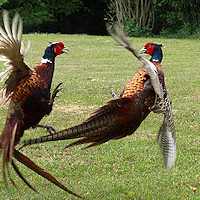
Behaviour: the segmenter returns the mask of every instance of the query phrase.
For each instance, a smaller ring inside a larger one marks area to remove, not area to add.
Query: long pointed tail
[[[14,151],[13,155],[15,159],[16,159],[27,167],[35,172],[39,175],[43,177],[51,182],[60,188],[69,193],[79,198],[84,199],[84,198],[68,189],[58,181],[50,174],[46,172],[27,157],[15,149],[14,150]]]
[[[121,132],[120,131],[120,127],[117,125],[116,120],[120,120],[121,119],[116,117],[124,105],[128,104],[131,100],[127,98],[118,98],[120,99],[113,100],[109,102],[104,106],[100,108],[95,112],[94,112],[90,118],[89,118],[84,122],[78,125],[71,128],[65,129],[54,134],[45,136],[38,138],[24,141],[24,143],[22,147],[29,145],[51,141],[65,140],[68,139],[80,138],[84,137],[79,142],[73,143],[72,147],[74,145],[75,145],[92,142],[93,144],[92,146],[101,144],[111,139],[113,139],[118,136]]]

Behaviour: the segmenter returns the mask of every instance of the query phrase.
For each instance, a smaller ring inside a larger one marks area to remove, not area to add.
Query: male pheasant
[[[24,177],[15,163],[14,158],[29,168],[69,193],[81,198],[80,196],[69,190],[52,176],[46,172],[24,155],[14,148],[19,142],[25,131],[31,127],[36,127],[43,117],[51,112],[54,99],[61,88],[59,89],[60,84],[56,87],[50,99],[50,92],[54,69],[55,57],[65,52],[67,49],[62,42],[55,42],[50,44],[46,49],[43,57],[40,63],[33,69],[28,66],[24,61],[24,57],[27,51],[25,51],[21,40],[22,34],[22,21],[18,14],[16,13],[13,19],[12,26],[12,32],[9,23],[9,15],[7,11],[3,11],[3,18],[5,30],[0,26],[0,58],[7,61],[6,65],[10,65],[5,72],[1,73],[1,78],[5,78],[7,74],[8,77],[1,91],[1,106],[7,102],[10,98],[10,104],[8,110],[8,115],[6,121],[5,127],[0,137],[0,149],[3,158],[2,167],[4,180],[7,187],[7,179],[6,170],[7,168],[8,175],[13,185],[18,188],[10,176],[9,169],[9,165],[13,165],[12,166],[18,175],[31,189],[35,190],[31,185]]]
[[[134,133],[151,111],[164,114],[164,120],[160,128],[158,135],[158,142],[161,148],[165,165],[166,165],[167,169],[171,169],[174,165],[176,158],[176,140],[172,109],[171,100],[167,92],[164,80],[164,73],[160,63],[161,63],[163,57],[162,52],[161,45],[153,43],[147,43],[141,51],[151,55],[150,61],[146,60],[142,55],[133,48],[132,45],[120,28],[116,27],[115,31],[108,27],[108,30],[111,36],[122,46],[133,53],[144,65],[139,69],[126,85],[119,99],[113,92],[114,98],[105,105],[92,114],[92,116],[82,123],[76,126],[62,130],[52,135],[48,135],[40,138],[24,141],[24,146],[37,143],[42,143],[48,141],[53,141],[80,138],[82,138],[68,145],[67,147],[88,143],[91,143],[87,148],[102,144],[112,139],[119,139]]]

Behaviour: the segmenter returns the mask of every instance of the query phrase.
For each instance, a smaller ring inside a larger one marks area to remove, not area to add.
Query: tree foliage
[[[10,11],[11,15],[16,11],[20,13],[24,21],[24,28],[25,32],[45,32],[76,33],[99,34],[106,34],[105,21],[108,21],[112,23],[115,21],[120,21],[126,31],[132,36],[146,36],[157,35],[183,37],[187,37],[190,35],[196,33],[199,37],[200,27],[200,0],[117,0],[56,0],[34,0],[30,1],[24,0],[0,0],[0,6],[2,9],[6,9]]]
[[[7,9],[12,14],[17,11],[23,19],[24,23],[24,32],[49,32],[58,33],[56,32],[65,33],[77,33],[100,34],[105,34],[106,32],[104,21],[104,8],[105,10],[107,5],[105,0],[98,0],[94,2],[93,0],[34,0],[30,1],[24,0],[3,0],[6,1],[2,6],[2,9]]]
[[[112,23],[116,21],[117,21],[122,25],[124,29],[129,35],[134,36],[141,36],[141,35],[145,36],[149,36],[153,30],[154,24],[155,18],[154,20],[154,15],[153,0],[111,0],[109,6],[109,10],[110,10],[112,14],[108,14],[109,18],[107,19]]]
[[[176,33],[184,34],[184,32],[187,34],[191,34],[199,30],[200,32],[200,1],[198,0],[189,0],[191,1],[185,0],[175,0],[177,1],[171,0],[163,0],[154,4],[155,11],[155,15],[157,26],[156,26],[154,31],[155,33],[159,32],[163,32],[163,31],[169,34]]]
[[[187,37],[193,33],[199,34],[200,28],[200,21],[199,17],[200,5],[200,1],[196,0],[160,0],[161,1],[155,0],[111,0],[108,9],[109,7],[110,12],[108,20],[112,23],[114,21],[119,21],[123,26],[130,36],[141,36],[158,35],[158,34],[171,36],[182,37]]]

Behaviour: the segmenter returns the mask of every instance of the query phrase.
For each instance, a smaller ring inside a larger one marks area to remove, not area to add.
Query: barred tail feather
[[[44,143],[44,142],[61,140],[72,139],[77,138],[86,137],[91,134],[94,135],[98,132],[98,129],[100,129],[108,124],[115,116],[114,114],[108,114],[107,116],[99,117],[101,118],[96,118],[91,120],[87,120],[87,121],[81,124],[68,129],[64,129],[64,130],[58,132],[51,135],[44,136],[40,138],[32,139],[24,141],[24,143],[22,147],[29,145],[40,143]]]
[[[111,122],[108,125],[101,128],[97,129],[95,133],[91,134],[89,134],[81,139],[74,142],[65,147],[67,148],[78,145],[84,144],[91,143],[91,144],[83,148],[84,149],[100,145],[110,140],[114,140],[125,137],[125,136],[130,135],[139,127],[140,123],[134,124],[134,126],[131,122],[131,126],[129,122],[130,121],[121,120],[119,116],[114,118],[113,118]]]
[[[122,106],[130,102],[131,100],[127,98],[122,98],[114,100],[113,100],[109,102],[104,106],[100,108],[90,116],[87,120],[80,124],[71,128],[65,129],[51,135],[49,135],[34,139],[26,140],[21,148],[25,146],[39,143],[43,143],[49,141],[56,141],[61,140],[78,138],[98,135],[99,134],[103,132],[102,130],[106,127],[114,120]]]
[[[97,146],[106,142],[112,139],[114,139],[116,133],[117,135],[118,131],[117,129],[113,130],[113,129],[109,127],[110,128],[107,128],[99,130],[96,135],[92,134],[88,136],[74,142],[66,146],[65,148],[67,148],[78,145],[84,144],[91,143],[91,144],[83,148],[84,149],[90,148],[96,146]],[[110,134],[111,133],[113,134]]]

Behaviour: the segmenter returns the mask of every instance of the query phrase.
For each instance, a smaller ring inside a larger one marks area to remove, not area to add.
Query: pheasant
[[[113,38],[121,46],[122,46],[128,50],[144,64],[135,74],[126,85],[122,93],[119,98],[111,91],[114,98],[96,111],[84,122],[76,126],[62,130],[56,133],[38,138],[25,141],[23,146],[50,141],[64,140],[69,139],[80,138],[80,139],[68,145],[67,147],[83,144],[90,143],[86,148],[96,146],[104,143],[112,139],[115,140],[133,134],[149,114],[152,111],[156,113],[161,113],[164,115],[164,119],[159,131],[157,139],[159,146],[160,146],[166,168],[170,169],[174,166],[176,158],[176,139],[171,100],[166,88],[164,80],[164,73],[160,63],[161,63],[163,55],[162,52],[161,45],[153,43],[148,43],[140,50],[152,56],[149,62],[137,51],[133,48],[131,43],[121,29],[117,25],[114,30],[108,27],[108,31]]]
[[[10,98],[10,102],[5,127],[0,137],[0,150],[2,154],[2,166],[4,182],[8,188],[7,178],[7,174],[12,184],[17,188],[16,184],[12,179],[9,172],[9,165],[11,165],[22,180],[32,189],[36,191],[32,186],[25,178],[15,163],[15,159],[37,173],[57,186],[73,195],[82,198],[68,189],[53,177],[53,176],[46,172],[18,150],[15,147],[19,142],[25,131],[31,127],[35,127],[45,115],[49,115],[52,109],[54,99],[58,92],[63,88],[59,88],[60,84],[55,89],[51,98],[50,96],[50,92],[54,69],[55,57],[63,53],[67,53],[67,47],[64,46],[63,42],[55,42],[50,44],[46,49],[43,57],[41,61],[34,69],[29,67],[24,60],[27,50],[23,47],[22,38],[22,29],[23,23],[18,13],[15,14],[12,24],[12,32],[9,23],[9,16],[8,11],[3,11],[3,18],[5,30],[0,26],[0,59],[8,61],[4,64],[9,66],[6,71],[1,73],[1,79],[8,77],[1,91],[1,106],[5,104]]]

